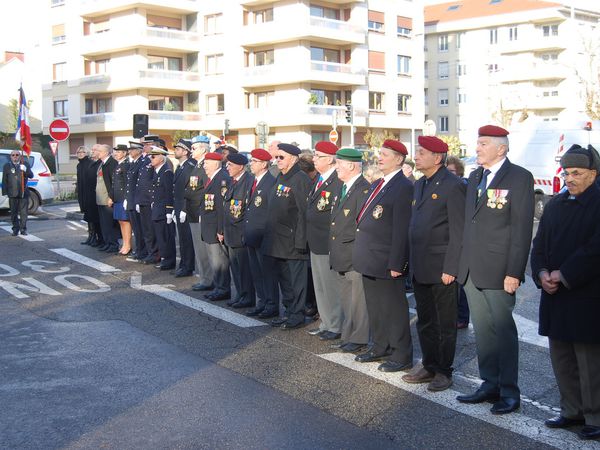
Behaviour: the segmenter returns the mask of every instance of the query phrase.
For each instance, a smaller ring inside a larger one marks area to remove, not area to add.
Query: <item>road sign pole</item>
[[[59,142],[58,144],[58,140],[55,145],[54,155],[55,163],[55,169],[56,173],[55,173],[57,184],[57,189],[58,191],[57,196],[59,199],[61,195],[60,180],[59,169],[58,150]]]

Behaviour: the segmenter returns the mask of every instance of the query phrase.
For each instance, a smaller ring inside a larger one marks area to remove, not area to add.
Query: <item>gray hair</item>
[[[509,140],[507,136],[493,136],[492,135],[491,140],[496,146],[499,146],[504,145],[506,148],[506,153],[508,153],[509,149]]]
[[[106,144],[98,144],[98,149],[100,149],[106,151],[108,155],[111,155],[112,153],[112,147]]]

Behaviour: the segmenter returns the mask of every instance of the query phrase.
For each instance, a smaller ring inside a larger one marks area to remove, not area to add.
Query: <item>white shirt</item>
[[[487,181],[486,188],[490,185],[496,174],[500,168],[504,163],[506,159],[507,158],[504,158],[489,168],[490,172],[487,177]]]
[[[349,192],[349,191],[352,186],[361,175],[360,173],[359,173],[349,180],[348,182],[344,183],[346,186],[346,193]]]
[[[335,171],[335,166],[324,173],[320,175],[323,181],[324,182],[329,179],[329,178],[334,171]]]
[[[159,171],[165,163],[164,163],[159,166],[155,168],[155,172],[158,173]]]
[[[402,170],[403,169],[399,169],[397,170],[392,172],[388,174],[383,177],[384,181],[384,182],[381,188],[382,189],[396,174]]]
[[[261,174],[257,176],[255,176],[256,183],[257,187],[258,185],[264,176],[267,172],[269,170],[265,171]]]

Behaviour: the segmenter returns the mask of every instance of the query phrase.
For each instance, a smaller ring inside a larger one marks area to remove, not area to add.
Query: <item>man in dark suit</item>
[[[449,172],[445,166],[448,147],[446,143],[434,136],[418,136],[419,146],[415,155],[415,167],[424,175],[415,184],[414,197],[409,231],[410,257],[418,319],[417,329],[422,352],[422,364],[416,367],[408,374],[401,378],[408,383],[429,383],[428,391],[443,391],[451,386],[457,333],[456,324],[458,285],[455,280],[457,275],[464,224],[465,186],[459,178]]]
[[[306,226],[307,240],[310,253],[311,271],[317,306],[321,322],[319,327],[309,331],[309,334],[318,336],[322,340],[333,340],[341,338],[342,318],[343,320],[341,301],[336,275],[331,269],[328,244],[332,204],[336,193],[341,189],[342,183],[338,178],[335,168],[335,155],[338,149],[336,145],[327,141],[316,142],[313,160],[315,168],[319,175],[312,186],[308,200],[306,215]]]
[[[231,273],[236,291],[236,295],[227,304],[236,308],[255,307],[255,293],[247,250],[244,246],[243,232],[246,206],[255,177],[245,171],[248,160],[246,156],[232,151],[228,156],[226,168],[231,178],[231,187],[224,198],[224,229],[223,234],[224,242],[228,249]]]
[[[176,264],[176,255],[175,234],[173,198],[173,173],[166,161],[168,152],[160,147],[153,146],[149,153],[151,164],[154,171],[153,192],[151,208],[153,225],[161,260],[155,267],[161,270],[171,270],[175,268]]]
[[[108,145],[100,144],[94,144],[100,163],[98,167],[96,185],[96,203],[98,206],[101,232],[105,244],[97,249],[110,253],[119,253],[118,234],[115,221],[113,217],[113,198],[111,198],[113,177],[114,171],[118,164],[116,160],[111,156],[112,149]]]
[[[279,313],[279,289],[273,274],[264,270],[264,260],[261,248],[266,225],[269,195],[275,183],[275,179],[269,170],[271,155],[265,149],[255,149],[251,151],[250,169],[254,179],[246,206],[244,230],[244,243],[248,254],[250,269],[257,299],[255,308],[245,314],[249,316],[257,316],[262,319],[276,317]]]
[[[231,295],[231,277],[229,269],[229,261],[228,250],[224,243],[223,233],[224,221],[224,198],[231,186],[231,179],[226,171],[221,166],[223,156],[219,153],[214,152],[205,154],[204,169],[206,171],[207,179],[204,190],[203,201],[200,209],[201,223],[201,238],[207,245],[208,258],[213,274],[213,279],[211,283],[214,287],[213,291],[207,294],[206,298],[212,301],[216,301],[229,299]]]
[[[355,271],[352,265],[352,256],[356,231],[356,221],[358,214],[368,195],[370,185],[362,175],[362,152],[351,148],[344,148],[336,152],[336,169],[339,179],[342,183],[338,191],[334,193],[329,236],[329,261],[339,287],[339,294],[343,316],[340,350],[344,352],[356,352],[364,348],[368,342],[369,336],[369,321],[361,274]]]
[[[542,289],[539,313],[540,334],[549,337],[550,358],[560,393],[561,412],[559,416],[546,420],[545,425],[551,428],[567,428],[579,425],[586,425],[578,432],[581,439],[600,439],[600,329],[598,325],[600,308],[600,189],[594,181],[599,172],[592,149],[573,145],[562,157],[560,162],[568,191],[554,197],[545,207],[533,244],[531,255],[532,278],[538,287]]]
[[[128,213],[134,236],[135,242],[135,252],[126,259],[129,261],[139,261],[145,259],[148,255],[143,233],[142,222],[140,213],[136,211],[136,190],[140,169],[150,163],[147,157],[142,156],[143,146],[141,143],[134,141],[129,141],[129,152],[130,164],[127,172],[124,208]]]
[[[355,357],[358,362],[378,361],[387,358],[377,369],[386,372],[394,372],[411,368],[413,353],[405,286],[409,260],[408,229],[410,219],[414,185],[402,174],[402,166],[408,152],[406,148],[401,142],[393,140],[385,140],[378,156],[378,166],[384,176],[373,185],[368,198],[362,207],[357,218],[357,229],[352,261],[356,271],[362,274],[373,344],[370,350]]]
[[[263,243],[265,270],[274,274],[282,293],[282,300],[285,310],[283,317],[273,319],[270,325],[284,329],[291,329],[303,326],[306,300],[307,268],[308,253],[306,235],[306,200],[310,190],[311,182],[308,176],[299,168],[298,159],[301,150],[292,144],[280,143],[276,152],[277,166],[281,171],[270,194],[266,226]]]
[[[173,187],[174,207],[174,219],[176,223],[177,234],[179,242],[180,260],[179,267],[175,273],[175,277],[185,277],[193,275],[195,264],[195,256],[190,224],[187,218],[187,213],[185,209],[185,191],[190,181],[190,177],[192,172],[196,166],[197,161],[190,157],[191,151],[191,141],[180,139],[174,147],[175,156],[180,163],[175,171]]]
[[[458,280],[465,287],[475,332],[479,369],[483,383],[475,393],[456,397],[461,403],[495,402],[490,411],[494,414],[506,414],[514,411],[520,407],[520,391],[518,385],[518,336],[512,314],[515,304],[515,294],[524,277],[531,241],[534,207],[533,177],[530,172],[510,162],[506,156],[509,149],[508,131],[500,127],[489,125],[480,128],[477,143],[477,163],[481,166],[469,176],[466,197],[465,222]]]
[[[16,150],[12,150],[10,157],[10,161],[3,166],[2,185],[2,194],[9,198],[9,205],[11,213],[11,217],[13,236],[17,236],[20,230],[22,235],[27,235],[27,214],[29,194],[27,187],[27,180],[34,177],[30,167],[23,159],[21,154]]]

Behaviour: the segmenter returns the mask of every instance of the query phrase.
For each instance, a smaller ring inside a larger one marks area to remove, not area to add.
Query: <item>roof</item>
[[[426,24],[445,22],[504,14],[556,7],[561,7],[563,4],[540,0],[457,0],[457,1],[427,6],[425,8],[425,12],[424,16]]]

